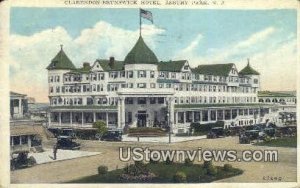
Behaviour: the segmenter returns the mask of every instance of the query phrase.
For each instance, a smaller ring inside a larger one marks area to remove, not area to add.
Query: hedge
[[[204,135],[208,133],[212,128],[217,127],[223,127],[224,129],[224,121],[218,121],[214,123],[203,124],[197,123],[191,123],[190,126],[191,129],[194,129],[194,135]]]

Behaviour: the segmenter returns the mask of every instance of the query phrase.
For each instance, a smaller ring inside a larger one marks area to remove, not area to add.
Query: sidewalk
[[[181,136],[183,137],[171,135],[171,143],[183,142],[186,141],[197,140],[206,138],[206,135],[200,136]],[[162,137],[141,137],[139,138],[139,142],[152,142],[165,143],[169,143],[169,136],[166,136]],[[127,135],[123,135],[122,138],[123,138],[122,141],[125,142],[137,142],[138,140],[138,138],[136,137],[128,137]]]
[[[57,159],[55,160],[53,160],[53,150],[51,149],[45,149],[45,151],[40,153],[29,153],[29,156],[33,156],[36,160],[37,164],[41,164],[54,162],[59,161],[72,159],[89,156],[97,155],[101,153],[102,152],[91,152],[76,150],[66,150],[58,149],[57,152]]]

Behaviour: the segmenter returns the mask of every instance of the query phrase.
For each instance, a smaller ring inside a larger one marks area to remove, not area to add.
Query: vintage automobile
[[[109,131],[105,133],[101,136],[100,140],[103,141],[122,141],[122,132],[118,131]]]
[[[260,131],[258,130],[247,130],[249,131],[245,131],[245,136],[247,136],[250,140],[251,141],[259,138],[260,134],[259,135]]]
[[[10,166],[12,171],[13,170],[23,168],[30,167],[36,165],[36,161],[34,157],[32,156],[28,157],[28,155],[29,151],[19,151],[17,152],[13,152],[11,155]]]
[[[74,141],[73,140],[72,136],[58,136],[57,139],[57,149],[61,149],[74,150],[79,150],[80,148],[80,144]]]
[[[272,128],[266,128],[263,130],[266,135],[270,137],[274,137],[276,132],[276,129]]]
[[[276,137],[292,136],[295,136],[297,133],[297,127],[295,126],[286,126],[284,127],[277,127],[276,130],[276,134],[275,132]]]
[[[225,136],[225,133],[223,127],[216,127],[212,128],[209,132],[208,131],[207,138],[216,138]]]

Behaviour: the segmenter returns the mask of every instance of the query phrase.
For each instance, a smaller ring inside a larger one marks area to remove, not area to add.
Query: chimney
[[[87,62],[84,62],[83,64],[83,68],[89,68],[90,66],[91,65]]]
[[[111,68],[114,67],[115,60],[114,57],[110,57],[109,61],[109,65]]]

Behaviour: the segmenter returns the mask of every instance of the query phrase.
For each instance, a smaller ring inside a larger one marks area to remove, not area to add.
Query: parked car
[[[122,141],[122,133],[119,131],[109,131],[105,133],[101,136],[100,140],[105,141]]]
[[[212,128],[209,132],[208,131],[207,138],[216,138],[225,136],[225,133],[223,127],[216,127]]]
[[[29,151],[19,151],[11,154],[11,158],[10,162],[11,170],[15,170],[16,169],[30,167],[36,165],[36,161],[34,157],[32,156],[28,157],[28,155]]]
[[[277,131],[273,128],[265,128],[264,131],[265,134],[270,137],[274,137],[276,132]]]
[[[72,140],[74,139],[70,136],[58,136],[57,139],[57,148],[60,149],[78,150],[80,149],[80,144]]]
[[[260,134],[259,135],[260,131],[258,130],[247,130],[249,131],[245,131],[245,136],[247,136],[250,140],[251,141],[259,138]]]

